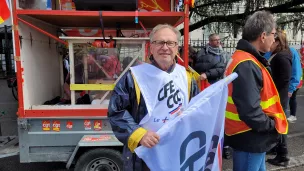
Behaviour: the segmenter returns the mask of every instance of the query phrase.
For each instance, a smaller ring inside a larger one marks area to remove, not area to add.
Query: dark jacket
[[[205,73],[210,84],[214,83],[220,79],[222,78],[226,66],[224,57],[220,55],[212,54],[214,53],[207,52],[205,48],[203,48],[199,53],[196,59],[195,65],[194,66],[194,70],[200,74]]]
[[[270,62],[271,66],[273,80],[279,93],[281,104],[285,112],[287,109],[289,96],[288,98],[289,83],[290,84],[292,68],[292,55],[290,51],[288,50],[285,51],[282,51],[277,53],[271,60]]]
[[[248,125],[252,130],[242,133],[231,136],[227,136],[227,142],[232,148],[236,150],[254,153],[259,153],[266,152],[273,148],[277,144],[279,136],[275,128],[275,124],[274,120],[267,116],[262,110],[260,103],[260,93],[263,87],[263,82],[261,69],[252,61],[246,61],[241,63],[236,67],[234,71],[238,74],[238,78],[232,82],[233,86],[232,98],[239,114],[240,119]],[[245,51],[251,54],[265,66],[269,69],[269,64],[267,60],[263,57],[256,50],[248,41],[241,39],[238,43],[236,49],[240,50]]]
[[[115,135],[124,145],[123,149],[124,171],[143,171],[143,163],[141,159],[136,156],[136,154],[131,152],[127,146],[129,137],[136,129],[140,127],[138,124],[144,117],[147,113],[147,110],[144,98],[141,93],[139,107],[137,104],[136,94],[135,90],[134,81],[131,74],[131,71],[128,71],[120,80],[116,85],[110,100],[108,111],[108,117],[113,131]],[[192,80],[191,88],[190,97],[192,97],[199,93],[199,91],[196,82]]]

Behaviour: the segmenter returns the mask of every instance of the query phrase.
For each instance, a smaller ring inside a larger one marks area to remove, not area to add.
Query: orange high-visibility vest
[[[2,23],[10,17],[10,11],[6,2],[6,0],[0,0],[0,24]]]
[[[279,95],[271,76],[265,66],[258,61],[254,56],[249,53],[242,51],[237,50],[233,55],[232,59],[225,73],[226,76],[231,74],[237,66],[241,63],[245,61],[251,61],[257,65],[261,69],[262,73],[263,86],[260,93],[261,98],[260,105],[264,113],[270,117],[274,118],[275,123],[275,127],[278,133],[283,134],[287,134],[288,130],[288,123],[285,114],[281,105]],[[233,87],[233,83],[228,84],[228,99],[225,116],[225,134],[230,136],[241,133],[252,130],[246,125],[246,123],[240,120],[237,110],[232,98]]]

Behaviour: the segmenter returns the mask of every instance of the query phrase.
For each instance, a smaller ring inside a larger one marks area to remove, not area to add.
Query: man
[[[199,51],[198,55],[197,55],[195,63],[194,68],[200,75],[200,79],[202,80],[201,87],[203,87],[202,90],[210,85],[221,79],[224,73],[225,69],[226,66],[229,60],[228,58],[228,54],[222,50],[220,38],[218,34],[211,34],[209,37],[209,44],[205,45],[207,46],[200,51]],[[231,150],[228,145],[227,147],[226,141],[224,144],[223,155],[224,158],[229,159],[231,156]]]
[[[228,103],[226,109],[225,132],[229,146],[234,149],[233,156],[233,171],[266,171],[265,160],[266,152],[273,148],[278,143],[279,134],[286,134],[288,125],[285,115],[280,103],[279,96],[268,70],[269,66],[268,61],[260,54],[270,51],[270,47],[274,43],[276,34],[274,17],[269,13],[265,11],[258,11],[248,18],[243,29],[242,39],[237,44],[236,51],[229,62],[225,75],[228,75],[235,71],[239,77],[229,85]]]
[[[138,158],[134,152],[135,148],[140,145],[150,148],[158,144],[160,139],[156,132],[161,127],[169,121],[174,119],[186,106],[190,98],[198,93],[198,89],[196,83],[185,70],[186,69],[175,62],[175,57],[178,52],[178,43],[180,36],[180,32],[173,27],[165,24],[156,26],[151,32],[150,37],[151,64],[141,64],[131,68],[131,70],[124,75],[115,87],[109,104],[108,115],[113,131],[118,139],[124,144],[123,156],[124,164],[124,170],[128,171],[132,170],[136,171],[149,170],[142,160]]]
[[[196,63],[194,67],[194,68],[201,76],[200,75],[201,80],[207,80],[210,84],[214,83],[220,79],[221,79],[225,70],[226,65],[228,61],[228,54],[223,51],[220,43],[220,39],[219,35],[215,34],[211,34],[209,37],[209,44],[207,44],[205,48],[204,48],[200,51],[199,52],[196,59]]]

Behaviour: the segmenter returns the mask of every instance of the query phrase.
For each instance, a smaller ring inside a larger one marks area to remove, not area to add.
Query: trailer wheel
[[[77,162],[75,167],[75,171],[123,171],[123,162],[122,158],[121,153],[115,150],[102,148],[97,148],[99,149],[94,149],[84,153],[80,157]]]

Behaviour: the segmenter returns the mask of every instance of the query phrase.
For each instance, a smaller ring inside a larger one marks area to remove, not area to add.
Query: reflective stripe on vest
[[[270,117],[274,118],[275,123],[275,127],[278,133],[282,134],[286,134],[288,130],[288,123],[285,114],[281,105],[279,95],[271,76],[265,67],[255,58],[250,54],[246,52],[237,50],[233,55],[231,63],[229,65],[225,73],[225,75],[231,74],[237,66],[241,63],[249,60],[256,64],[260,68],[262,72],[263,87],[260,93],[261,98],[260,105],[264,113]],[[247,126],[245,122],[240,119],[235,105],[232,97],[233,87],[233,83],[230,83],[228,86],[229,91],[225,118],[225,133],[229,136],[245,132],[251,130],[251,128]]]

